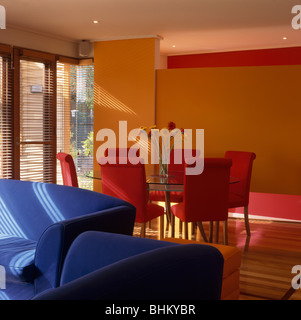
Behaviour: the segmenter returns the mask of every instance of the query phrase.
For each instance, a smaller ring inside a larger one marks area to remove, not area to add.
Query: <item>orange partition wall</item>
[[[164,127],[168,121],[174,121],[178,127],[205,130],[205,157],[223,157],[226,150],[232,150],[253,151],[258,156],[254,162],[251,191],[262,193],[287,194],[296,195],[301,194],[301,149],[299,145],[301,134],[301,111],[300,104],[301,66],[263,66],[259,67],[242,67],[179,69],[157,70],[157,103],[156,118],[158,127]]]
[[[103,142],[95,141],[97,132],[102,129],[107,128],[114,130],[117,138],[117,144],[118,146],[119,121],[127,121],[127,126],[128,132],[132,129],[142,126],[151,126],[154,122],[155,90],[155,77],[156,43],[157,39],[151,38],[146,39],[136,39],[96,42],[94,45],[94,144],[94,176],[100,176],[100,168],[96,160],[96,152],[98,148]],[[101,183],[94,181],[94,189],[99,191]],[[128,142],[129,147],[132,142]]]

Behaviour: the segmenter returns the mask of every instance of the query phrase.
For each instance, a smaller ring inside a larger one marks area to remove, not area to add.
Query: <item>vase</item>
[[[164,163],[161,161],[160,160],[159,167],[159,175],[165,177],[167,177],[168,173],[168,163]]]

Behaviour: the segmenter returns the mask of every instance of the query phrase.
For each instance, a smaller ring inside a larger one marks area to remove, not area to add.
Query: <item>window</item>
[[[72,155],[77,171],[79,187],[93,190],[93,182],[91,178],[87,178],[86,175],[92,173],[93,169],[93,93],[94,71],[93,65],[78,65],[67,63],[58,62],[57,65],[57,152],[61,151]],[[57,172],[57,182],[62,183],[61,171],[58,165]]]
[[[54,183],[62,183],[60,164],[56,159],[56,153],[61,151],[72,154],[78,173],[79,187],[92,189],[92,179],[86,178],[86,174],[93,171],[93,87],[94,77],[92,64],[84,65],[81,60],[63,57],[58,57],[54,55],[0,44],[0,178],[16,179]]]

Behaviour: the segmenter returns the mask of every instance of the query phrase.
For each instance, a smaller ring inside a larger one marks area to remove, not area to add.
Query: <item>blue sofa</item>
[[[113,301],[122,300],[162,300],[166,301],[179,300],[220,300],[221,294],[224,258],[220,251],[212,246],[201,244],[180,244],[164,241],[133,237],[125,235],[102,232],[88,231],[78,236],[71,245],[66,257],[62,273],[60,286],[54,289],[50,289],[36,296],[34,300],[109,300]]]
[[[61,273],[65,258],[71,244],[81,233],[91,230],[132,235],[135,219],[135,207],[124,201],[102,194],[77,188],[51,184],[13,180],[0,179],[0,299],[7,299],[20,300],[30,299],[48,289],[58,287],[61,282]]]

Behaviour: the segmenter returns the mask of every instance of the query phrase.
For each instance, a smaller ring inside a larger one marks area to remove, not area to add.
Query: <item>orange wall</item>
[[[155,90],[155,63],[156,39],[151,38],[149,39],[137,39],[110,41],[96,42],[94,46],[94,66],[95,70],[94,93],[94,140],[99,130],[105,128],[113,129],[118,137],[118,125],[120,120],[124,120],[128,121],[128,132],[132,129],[142,126],[152,126],[154,122]],[[95,156],[97,149],[103,142],[94,141],[94,175],[100,176],[100,169]],[[100,187],[99,183],[95,182],[94,189],[99,191]]]
[[[240,67],[157,70],[157,123],[158,127],[164,127],[168,121],[174,121],[178,127],[197,129],[205,129],[205,156],[223,156],[226,150],[236,150],[253,151],[258,155],[254,163],[251,190],[258,192],[290,194],[301,194],[301,148],[299,144],[301,133],[301,111],[300,104],[301,66],[263,66],[259,67]]]

